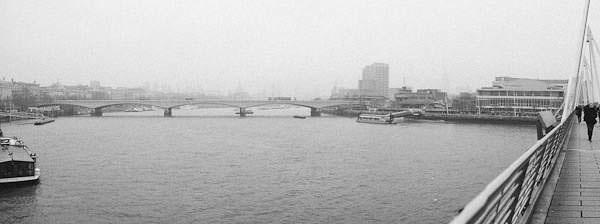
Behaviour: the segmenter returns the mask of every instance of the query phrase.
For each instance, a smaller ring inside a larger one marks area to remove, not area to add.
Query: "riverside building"
[[[388,97],[389,87],[389,65],[384,63],[374,63],[364,67],[362,73],[362,78],[359,82],[359,88],[361,95],[368,96],[375,96]]]
[[[419,89],[415,92],[409,89],[405,91],[400,91],[395,94],[395,99],[394,106],[398,108],[408,108],[431,109],[435,109],[446,108],[447,98],[447,93],[442,91],[439,89]]]
[[[548,80],[505,77],[496,77],[491,87],[483,87],[477,90],[476,101],[476,106],[479,114],[486,114],[512,116],[535,116],[537,112],[548,110],[554,112],[559,109],[562,103],[568,80]]]

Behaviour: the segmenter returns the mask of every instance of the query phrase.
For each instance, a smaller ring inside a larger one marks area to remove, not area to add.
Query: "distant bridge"
[[[238,108],[240,116],[246,116],[247,112],[246,109],[253,107],[257,107],[267,105],[291,105],[310,108],[311,112],[311,116],[321,116],[321,109],[325,107],[348,105],[355,103],[355,101],[339,100],[325,100],[303,101],[279,100],[195,100],[176,100],[166,99],[164,100],[58,100],[52,103],[40,104],[36,107],[43,107],[69,105],[82,107],[92,109],[92,116],[102,116],[102,109],[108,107],[120,105],[137,105],[158,107],[164,109],[164,116],[168,117],[172,116],[172,109],[187,105],[217,105]]]

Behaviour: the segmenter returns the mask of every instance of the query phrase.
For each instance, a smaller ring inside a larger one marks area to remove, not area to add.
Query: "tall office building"
[[[362,95],[379,96],[388,97],[389,85],[389,65],[384,63],[374,63],[364,67],[362,74],[362,78],[359,82],[359,89]]]

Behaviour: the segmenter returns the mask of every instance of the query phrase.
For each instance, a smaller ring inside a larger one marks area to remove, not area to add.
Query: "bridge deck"
[[[587,130],[584,122],[578,125],[574,125],[569,143],[565,150],[565,155],[551,201],[545,221],[546,224],[593,223],[600,223],[600,127],[596,126],[592,142],[587,141]]]

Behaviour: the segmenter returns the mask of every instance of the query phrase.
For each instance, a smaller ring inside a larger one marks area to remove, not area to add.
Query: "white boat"
[[[15,137],[10,138],[0,137],[0,185],[14,184],[37,183],[39,182],[40,170],[37,166],[37,155],[31,152],[27,146],[20,140]]]
[[[360,114],[357,119],[356,121],[361,123],[365,123],[384,124],[393,124],[397,123],[397,122],[392,115],[392,114],[383,115],[375,114]]]

